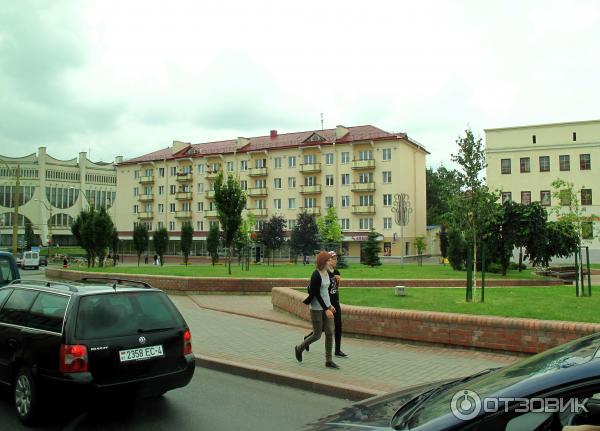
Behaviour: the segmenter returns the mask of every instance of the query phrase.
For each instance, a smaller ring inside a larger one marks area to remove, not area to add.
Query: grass
[[[86,252],[83,248],[75,246],[66,246],[62,247],[52,247],[52,255],[55,256],[59,255],[80,256],[86,256]],[[44,246],[41,250],[41,255],[48,255],[48,248]]]
[[[407,296],[403,297],[395,296],[394,289],[376,289],[370,288],[348,289],[342,289],[341,296],[342,303],[350,305],[459,313],[508,317],[514,317],[600,323],[600,293],[599,286],[592,286],[592,297],[575,297],[575,286],[552,286],[550,287],[491,288],[485,289],[485,303],[465,303],[465,289],[435,288],[407,288]]]
[[[465,272],[455,271],[449,266],[445,266],[434,264],[420,266],[409,264],[402,266],[394,264],[390,264],[372,268],[364,265],[355,264],[340,270],[344,278],[365,279],[459,279],[467,278]],[[229,277],[226,265],[215,265],[197,264],[186,267],[181,265],[167,265],[163,267],[143,264],[139,266],[123,266],[99,268],[91,268],[92,271],[109,273],[116,272],[131,274],[147,274],[177,276],[217,277]],[[271,278],[309,278],[314,268],[314,265],[290,264],[282,264],[274,266],[260,265],[251,265],[250,271],[242,271],[241,267],[232,264],[232,277]],[[541,278],[531,273],[531,269],[527,269],[522,272],[510,271],[507,275],[506,279],[528,279]],[[500,274],[488,274],[486,278],[503,278]],[[88,268],[81,268],[82,271]]]

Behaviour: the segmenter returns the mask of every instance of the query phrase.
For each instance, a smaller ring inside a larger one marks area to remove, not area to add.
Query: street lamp
[[[20,166],[18,163],[16,166],[16,178],[15,189],[14,202],[13,221],[12,225],[13,230],[12,245],[12,252],[16,257],[18,250],[18,222],[19,210],[20,188]],[[4,160],[0,160],[7,168],[10,177],[11,168]]]
[[[39,202],[44,205],[44,207],[48,210],[49,214],[49,220],[47,224],[48,226],[48,259],[49,261],[52,257],[51,253],[52,245],[52,205],[48,206],[45,202],[41,200],[36,198],[35,201]]]

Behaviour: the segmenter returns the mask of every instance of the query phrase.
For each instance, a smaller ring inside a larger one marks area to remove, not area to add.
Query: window
[[[373,195],[360,195],[359,198],[359,205],[362,206],[373,206]]]
[[[341,163],[343,164],[345,164],[349,163],[350,157],[350,153],[348,152],[342,152],[341,155]]]
[[[317,202],[316,198],[304,198],[304,207],[307,208],[317,208]]]
[[[138,196],[139,194],[139,188],[137,187],[136,186],[133,190],[133,194],[134,196]]]
[[[566,206],[570,205],[571,201],[571,197],[569,191],[570,190],[562,189],[564,190],[560,190],[559,195],[560,201],[560,205],[562,206]]]
[[[594,237],[593,233],[594,229],[593,228],[593,222],[583,222],[581,223],[582,231],[582,239],[593,239]]]
[[[158,204],[158,212],[160,213],[164,213],[164,204]]]
[[[165,168],[158,168],[158,176],[160,177],[164,177],[165,175]]]
[[[216,173],[220,171],[221,167],[222,166],[218,163],[212,163],[210,166],[209,171],[212,173]]]
[[[263,199],[259,199],[255,201],[257,202],[256,203],[255,208],[259,209],[263,209],[266,208],[266,201]]]
[[[304,155],[304,164],[307,165],[316,164],[317,162],[316,155],[314,154],[308,154]]]
[[[274,208],[277,209],[281,209],[282,205],[281,204],[281,199],[274,199]]]
[[[203,165],[202,163],[197,166],[198,168],[198,173],[200,174],[204,174],[204,163]]]
[[[197,231],[202,231],[204,230],[203,221],[197,221]]]
[[[341,177],[341,184],[344,185],[349,185],[350,183],[350,174],[342,174]]]
[[[265,188],[266,186],[266,180],[264,179],[256,179],[255,182],[255,188],[260,189]]]
[[[570,169],[570,156],[568,155],[560,155],[559,157],[559,161],[560,171],[569,171]]]
[[[209,228],[211,229],[215,226],[220,229],[219,222],[215,220],[211,220],[210,222],[209,220]]]
[[[344,230],[349,230],[350,228],[350,219],[346,218],[344,218],[340,220],[341,222],[341,229]]]
[[[392,195],[390,194],[384,194],[383,197],[383,205],[386,206],[391,206],[392,204]]]
[[[288,208],[291,209],[295,209],[296,207],[296,199],[294,198],[288,198]]]
[[[535,144],[536,144],[536,135],[532,135],[532,143]]]
[[[274,166],[276,169],[280,169],[282,166],[282,158],[280,157],[275,157],[274,160]]]
[[[383,174],[383,183],[386,184],[390,184],[392,181],[391,174],[393,173],[390,171],[384,171]]]
[[[309,176],[304,178],[304,185],[307,186],[314,186],[318,183],[317,182],[316,176]]]
[[[580,154],[580,170],[590,170],[591,168],[591,158],[590,154]]]
[[[295,188],[296,186],[296,178],[294,177],[288,177],[288,188]]]
[[[241,180],[240,182],[240,186],[242,189],[243,190],[247,190],[247,180]]]
[[[581,189],[581,205],[592,205],[592,189]]]
[[[198,183],[197,188],[198,186],[198,193],[203,193],[204,191],[204,183]]]
[[[240,170],[243,171],[247,171],[248,167],[248,161],[246,160],[241,160],[240,163]]]
[[[289,156],[288,159],[288,167],[296,167],[296,156]]]
[[[521,203],[527,205],[529,205],[531,202],[531,192],[529,191],[522,191],[521,194]]]
[[[29,313],[28,312],[34,300],[36,299],[38,292],[31,290],[27,290],[15,289],[4,305],[0,314],[0,321],[11,324],[24,324]]]
[[[176,193],[176,185],[170,185],[170,194],[172,195]]]
[[[134,173],[134,179],[138,179],[139,177],[139,170],[135,170]]]
[[[350,196],[349,196],[346,195],[341,197],[341,207],[345,208],[350,206]]]
[[[227,167],[227,171],[229,172],[233,172],[234,170],[234,165],[233,161],[227,161],[226,165]]]
[[[364,184],[373,182],[373,173],[369,172],[370,173],[363,173],[359,174],[359,183]]]
[[[162,229],[164,226],[163,222],[161,221],[160,220],[157,224],[157,228],[160,229]]]
[[[325,164],[328,165],[332,165],[333,163],[334,158],[334,154],[332,153],[326,153],[325,156]]]
[[[281,178],[274,178],[274,188],[277,189],[281,189]]]
[[[164,193],[164,186],[158,186],[158,195],[163,195]]]
[[[391,159],[391,148],[384,148],[382,151],[383,160],[386,161],[392,160]]]
[[[175,203],[170,203],[169,206],[169,210],[172,214],[173,213],[176,211],[176,207]]]
[[[528,157],[524,157],[526,158],[520,158],[520,172],[523,173],[529,173],[530,171],[530,158]]]
[[[139,213],[139,207],[138,205],[134,205],[133,208],[133,213],[135,214]]]
[[[173,221],[169,221],[169,229],[167,230],[172,231],[176,230],[175,229],[175,222]]]
[[[263,220],[258,220],[256,221],[255,230],[258,231],[262,231],[264,227],[265,223],[265,221]]]
[[[540,202],[542,206],[550,206],[551,204],[551,192],[547,190],[544,190],[540,191]]]
[[[62,333],[63,320],[68,302],[69,298],[65,296],[46,293],[41,292],[37,297],[30,310],[27,326],[34,328],[58,333]]]
[[[359,221],[359,229],[362,230],[371,230],[373,227],[373,219],[371,218],[360,218]]]
[[[334,205],[334,198],[331,196],[327,196],[329,197],[325,197],[325,206],[326,208],[333,207]]]
[[[171,167],[170,170],[170,176],[176,176],[177,174],[177,168],[175,167]]]
[[[368,160],[372,160],[373,157],[371,156],[373,155],[372,150],[363,150],[359,151],[359,160],[361,161]]]
[[[296,226],[296,221],[295,219],[291,219],[287,221],[287,226],[290,231],[294,229]]]
[[[548,156],[540,156],[539,159],[539,168],[540,172],[549,172],[550,170],[550,157]]]
[[[198,202],[197,205],[197,211],[203,211],[204,209],[204,203],[202,202]]]
[[[384,217],[383,220],[384,229],[392,229],[392,218],[390,217]]]
[[[576,136],[576,132],[573,132],[572,135],[572,139],[575,143],[576,139],[577,141]]]
[[[326,175],[326,186],[333,186],[334,184],[334,176],[332,175]]]
[[[511,159],[501,159],[501,174],[511,174]]]

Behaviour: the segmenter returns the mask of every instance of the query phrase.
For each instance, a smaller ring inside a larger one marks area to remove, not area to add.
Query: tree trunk
[[[476,272],[477,252],[476,236],[474,233],[473,242],[473,251],[474,249],[473,256],[473,302],[476,302],[476,285],[477,287],[476,280]]]
[[[522,262],[523,256],[522,245],[519,249],[519,258],[518,271],[521,272],[522,270]]]
[[[231,275],[231,250],[229,247],[227,252],[228,268],[228,274]]]

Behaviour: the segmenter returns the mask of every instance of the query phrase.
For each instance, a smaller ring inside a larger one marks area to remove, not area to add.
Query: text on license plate
[[[162,345],[154,345],[156,346],[151,346],[119,351],[120,359],[121,362],[136,360],[143,360],[155,357],[163,356],[163,349]]]

